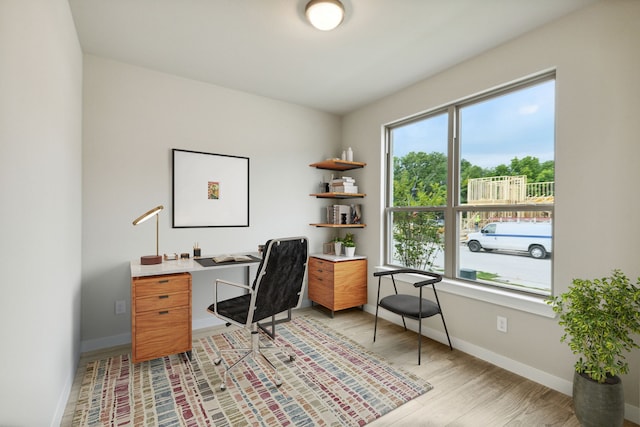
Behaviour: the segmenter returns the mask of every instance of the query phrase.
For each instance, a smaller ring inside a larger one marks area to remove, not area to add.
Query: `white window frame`
[[[508,84],[498,88],[436,108],[400,121],[389,123],[383,127],[385,150],[384,162],[385,166],[384,209],[383,234],[384,238],[384,265],[376,267],[377,272],[397,268],[391,264],[393,254],[391,230],[391,219],[393,212],[400,211],[404,208],[391,206],[393,195],[393,158],[390,140],[392,129],[404,125],[447,112],[448,116],[448,141],[447,202],[446,206],[422,207],[411,207],[411,211],[444,211],[445,224],[457,224],[445,231],[445,268],[441,287],[442,291],[550,318],[555,317],[555,313],[546,302],[548,297],[479,283],[458,278],[457,273],[458,254],[456,250],[456,243],[459,239],[458,224],[460,213],[471,208],[475,210],[477,206],[460,204],[459,185],[459,159],[460,147],[458,141],[459,130],[458,119],[459,109],[480,101],[493,98],[556,78],[555,70],[549,70],[534,76]],[[536,205],[517,205],[517,210],[526,211],[554,211],[554,204],[540,204]],[[499,206],[484,206],[479,209],[489,210],[497,208],[504,209],[504,205]],[[551,295],[553,295],[553,265],[552,263],[551,282]]]

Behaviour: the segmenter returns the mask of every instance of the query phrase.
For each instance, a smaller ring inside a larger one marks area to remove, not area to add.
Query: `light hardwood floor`
[[[384,320],[379,321],[376,343],[372,343],[373,331],[373,316],[358,309],[353,309],[336,312],[333,319],[320,307],[296,310],[294,316],[306,315],[323,322],[394,364],[427,380],[434,386],[432,390],[373,422],[369,426],[433,426],[472,427],[489,426],[547,426],[580,427],[574,414],[570,397],[495,366],[455,349],[451,351],[448,346],[423,337],[422,350],[422,364],[417,366],[417,338],[414,332],[405,332],[402,327]],[[84,367],[90,361],[111,355],[130,351],[129,345],[111,349],[83,354],[61,426],[70,426]],[[194,331],[193,339],[219,332],[226,329],[222,326]],[[625,421],[624,427],[639,427],[633,423]]]

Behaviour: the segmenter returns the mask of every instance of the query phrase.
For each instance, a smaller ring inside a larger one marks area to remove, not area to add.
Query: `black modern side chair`
[[[378,277],[378,285],[377,300],[373,341],[375,342],[377,329],[378,314],[379,306],[402,317],[405,332],[407,329],[405,318],[414,319],[418,321],[418,366],[421,362],[422,319],[440,314],[451,351],[453,349],[446,325],[437,293],[435,284],[442,280],[442,276],[438,274],[430,272],[414,269],[405,268],[387,271],[375,272],[373,276]],[[427,279],[415,277],[417,279],[412,285],[419,289],[419,296],[406,294],[399,294],[396,282],[396,275],[405,274],[425,276],[430,277]],[[394,294],[386,296],[380,299],[381,291],[381,279],[385,276],[390,276],[394,290]],[[423,298],[423,288],[431,285],[435,298],[435,302],[429,299]]]
[[[306,237],[292,237],[268,240],[265,246],[263,258],[259,265],[256,277],[253,284],[249,286],[219,279],[215,283],[214,302],[207,310],[226,322],[227,326],[232,324],[243,327],[251,332],[251,345],[247,348],[235,348],[222,351],[227,352],[244,353],[239,359],[227,367],[220,389],[226,389],[227,377],[230,370],[247,358],[263,357],[273,370],[275,379],[274,383],[279,387],[283,383],[276,367],[262,351],[267,349],[283,351],[290,360],[294,359],[293,353],[285,353],[281,347],[260,345],[260,330],[258,322],[300,306],[302,301],[308,258],[308,241]],[[245,289],[248,293],[218,302],[218,285],[228,285]],[[220,352],[214,363],[219,364],[223,360]],[[269,338],[274,338],[273,334],[264,333]]]

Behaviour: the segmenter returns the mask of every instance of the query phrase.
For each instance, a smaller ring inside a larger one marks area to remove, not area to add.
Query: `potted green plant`
[[[559,325],[564,326],[564,333],[561,338],[561,342],[567,342],[573,353],[579,355],[575,368],[573,384],[573,396],[576,415],[582,426],[621,426],[624,421],[624,397],[621,379],[619,375],[628,373],[629,367],[624,355],[633,349],[640,347],[633,339],[633,334],[640,334],[640,277],[634,286],[622,271],[615,269],[610,276],[595,280],[574,279],[568,291],[549,300],[554,312],[559,314]]]
[[[354,235],[351,233],[346,233],[345,237],[342,240],[342,244],[345,248],[345,255],[349,257],[353,257],[355,255],[355,251],[356,245],[354,239]]]
[[[339,236],[335,236],[333,240],[334,246],[335,255],[340,256],[342,251],[342,240]]]

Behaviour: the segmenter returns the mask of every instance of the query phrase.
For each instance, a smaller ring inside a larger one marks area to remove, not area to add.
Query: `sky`
[[[460,129],[461,157],[472,164],[486,168],[494,167],[501,164],[509,164],[514,157],[522,158],[528,156],[536,157],[542,162],[554,159],[555,103],[555,80],[550,80],[536,85],[481,102],[465,106],[460,109]],[[401,157],[412,151],[429,153],[435,151],[446,153],[447,145],[447,113],[398,127],[393,130],[393,148],[395,157]]]

